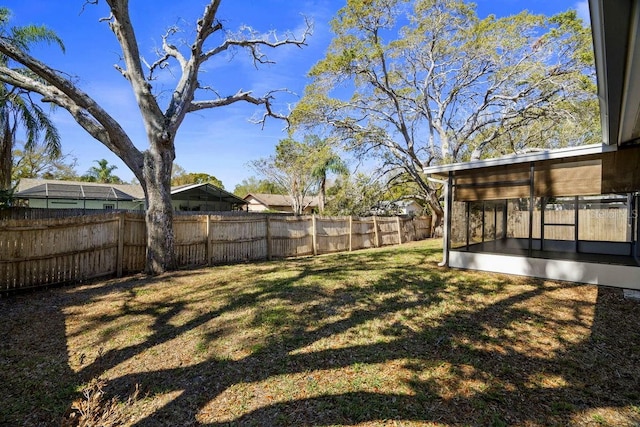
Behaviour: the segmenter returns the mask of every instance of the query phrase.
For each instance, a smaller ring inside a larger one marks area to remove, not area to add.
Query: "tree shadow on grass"
[[[62,354],[74,325],[64,328],[64,315],[52,327],[61,329],[51,337],[62,361],[75,366],[68,380],[57,376],[53,381],[69,387],[101,373],[109,380],[108,393],[124,396],[138,383],[152,409],[137,408],[145,414],[134,425],[289,425],[382,424],[386,420],[481,425],[586,425],[602,421],[622,425],[639,422],[638,379],[632,368],[638,366],[640,318],[637,305],[621,300],[619,290],[600,288],[595,302],[592,287],[439,269],[435,264],[435,250],[413,245],[407,249],[389,249],[253,265],[246,268],[218,268],[216,278],[189,285],[189,292],[176,295],[184,279],[197,280],[204,272],[182,272],[160,278],[128,281],[59,294],[59,313],[83,313],[84,306],[113,298],[113,310],[84,317],[84,323],[112,346],[85,364],[75,363]],[[146,334],[134,342],[113,344],[119,333],[103,334],[113,324],[134,327],[137,321],[146,324]],[[148,301],[142,298],[147,291],[167,287],[168,292]],[[154,350],[165,364],[144,365]],[[7,360],[8,368],[18,367],[18,360]],[[179,346],[192,345],[191,350],[181,354]],[[171,360],[177,354],[187,355],[184,361]]]
[[[0,382],[1,386],[0,401],[0,425],[12,426],[19,425],[51,425],[55,419],[62,415],[76,395],[78,383],[77,375],[69,368],[65,331],[65,317],[62,311],[63,300],[59,298],[55,291],[43,291],[31,294],[20,295],[9,298],[0,298]]]

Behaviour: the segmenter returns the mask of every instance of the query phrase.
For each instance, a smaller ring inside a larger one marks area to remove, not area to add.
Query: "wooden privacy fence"
[[[176,215],[174,221],[176,262],[178,267],[222,264],[321,254],[399,244],[430,237],[431,218],[369,217],[365,218],[343,217],[249,215],[237,216],[215,215]],[[76,282],[99,277],[136,273],[144,270],[146,253],[146,228],[143,214],[120,212],[76,217],[29,220],[7,220],[0,222],[0,291],[8,291],[69,282]]]
[[[629,214],[626,209],[580,209],[578,213],[577,223],[579,240],[621,242],[628,241],[629,223]],[[516,211],[509,217],[508,228],[510,237],[523,238],[528,238],[529,230],[529,212]],[[575,240],[575,226],[545,226],[545,238],[557,240]],[[545,224],[575,224],[576,219],[574,211],[545,211]],[[540,238],[541,220],[541,212],[536,210],[533,214],[533,238]]]

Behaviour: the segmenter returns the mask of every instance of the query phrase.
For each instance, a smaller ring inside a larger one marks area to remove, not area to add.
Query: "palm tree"
[[[323,212],[326,204],[326,183],[328,173],[332,173],[342,175],[347,175],[349,171],[347,166],[340,156],[333,151],[327,140],[322,140],[312,135],[311,139],[318,150],[318,155],[316,163],[312,173],[313,177],[319,180],[319,210],[321,214]]]
[[[31,149],[39,140],[42,135],[44,143],[52,157],[60,156],[60,138],[56,128],[42,108],[30,96],[28,91],[4,84],[0,84],[0,190],[4,192],[11,192],[11,173],[13,162],[12,150],[15,144],[18,129],[23,128],[26,133],[25,149]],[[31,44],[44,41],[48,43],[56,43],[64,52],[64,46],[58,36],[52,31],[43,26],[30,25],[19,27],[7,27],[11,12],[7,7],[0,7],[0,36],[9,38],[24,51],[28,51]],[[3,66],[8,64],[8,58],[0,55],[0,62]],[[15,68],[15,72],[30,73],[25,68]]]
[[[100,160],[94,160],[99,166],[93,166],[88,170],[86,174],[81,177],[83,181],[106,183],[122,183],[122,180],[117,176],[112,173],[118,167],[114,165],[109,165],[107,159],[102,159]]]

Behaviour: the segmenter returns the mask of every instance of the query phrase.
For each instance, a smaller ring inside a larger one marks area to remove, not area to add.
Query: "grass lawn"
[[[559,425],[600,426],[640,426],[640,303],[623,300],[622,290],[439,268],[440,242],[432,240],[385,248],[309,258],[181,271],[155,278],[137,277],[34,292],[0,299],[0,425],[61,425],[102,425],[170,426],[283,425],[434,426],[438,425],[525,426]]]

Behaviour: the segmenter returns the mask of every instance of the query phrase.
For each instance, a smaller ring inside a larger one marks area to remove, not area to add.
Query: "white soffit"
[[[603,140],[604,144],[619,145],[637,141],[640,136],[640,48],[640,0],[589,0],[590,12],[597,76]]]
[[[630,18],[629,47],[627,53],[627,62],[625,72],[625,82],[623,92],[621,118],[620,141],[622,143],[639,140],[640,136],[640,33],[640,6],[637,1],[633,3]]]

